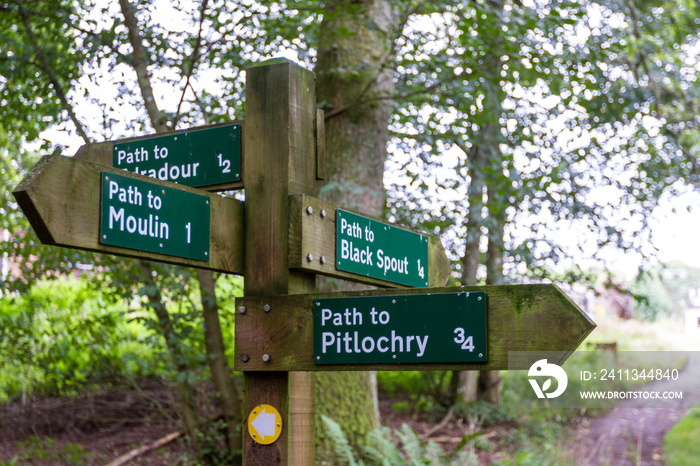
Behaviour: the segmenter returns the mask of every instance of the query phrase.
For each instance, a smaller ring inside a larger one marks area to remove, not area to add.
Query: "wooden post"
[[[245,279],[244,292],[246,296],[270,296],[313,292],[315,288],[315,275],[301,271],[290,270],[288,266],[289,220],[289,195],[313,193],[316,177],[316,162],[314,128],[316,115],[314,74],[289,61],[277,59],[249,67],[246,72],[246,104],[244,142],[246,149],[246,166],[242,177],[246,191],[245,214]],[[269,446],[255,443],[247,432],[247,418],[244,422],[244,464],[314,464],[314,439],[312,398],[313,390],[313,373],[263,372],[245,372],[245,415],[249,414],[252,408],[263,403],[276,407],[283,417],[283,429],[281,437]],[[261,309],[246,310],[246,317],[263,319],[278,311],[271,307],[267,313]],[[282,356],[271,352],[268,356],[272,360]]]

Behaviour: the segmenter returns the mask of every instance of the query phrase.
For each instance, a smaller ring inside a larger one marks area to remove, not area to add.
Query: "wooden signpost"
[[[139,258],[236,274],[243,273],[244,208],[241,202],[203,191],[149,178],[96,164],[58,156],[46,156],[39,161],[16,188],[13,193],[42,243],[122,256]],[[186,207],[162,192],[203,199],[203,204],[191,206],[190,210],[209,211],[208,238],[195,238],[198,229],[204,226],[192,220],[188,231],[185,222],[178,226],[169,224],[183,221],[180,214]],[[110,204],[115,209],[112,215],[112,227],[119,229],[123,222],[122,243],[111,242],[111,233],[101,229],[102,219],[109,228]],[[208,254],[195,257],[180,252],[185,248],[188,233],[191,242],[203,242]],[[103,178],[111,176],[113,182],[120,179],[110,200],[110,183]],[[157,236],[156,247],[148,247],[143,240]],[[159,212],[172,208],[176,211],[164,216]],[[143,208],[141,215],[132,213],[132,208]],[[168,226],[167,238],[163,228],[164,224]],[[120,192],[124,197],[124,202],[119,202]]]
[[[271,60],[247,69],[245,127],[241,122],[150,138],[141,138],[84,146],[74,158],[44,157],[13,192],[43,243],[244,275],[244,297],[236,301],[235,367],[245,374],[244,464],[314,464],[313,372],[324,370],[488,370],[514,367],[508,352],[562,351],[570,355],[596,325],[555,285],[519,285],[443,288],[450,274],[450,264],[438,238],[391,225],[313,197],[318,179],[323,179],[323,114],[315,109],[314,74],[286,60]],[[317,273],[388,288],[383,290],[327,294],[314,293]],[[165,180],[193,181],[195,164],[205,181],[193,183],[209,190],[246,187],[245,203]],[[239,178],[220,178],[229,167]],[[231,142],[237,138],[233,152],[217,141]],[[521,361],[516,366],[526,370],[533,361]],[[160,165],[149,165],[157,153]],[[211,144],[201,135],[211,134]]]

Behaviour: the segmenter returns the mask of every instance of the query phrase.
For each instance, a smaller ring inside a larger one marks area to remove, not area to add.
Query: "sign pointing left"
[[[268,445],[276,441],[280,436],[282,429],[282,423],[281,416],[278,410],[269,404],[262,404],[255,407],[248,416],[248,428],[249,434],[254,441],[260,444]]]
[[[121,170],[60,156],[46,156],[37,163],[12,193],[27,217],[42,243],[122,256],[144,259],[237,274],[243,274],[243,206],[241,202],[203,191],[126,172]],[[187,211],[204,211],[209,208],[209,217],[197,215],[179,225]],[[203,228],[195,222],[209,222],[208,228]],[[190,244],[198,247],[193,254],[187,248]],[[126,235],[121,239],[116,235],[123,225],[120,234]],[[171,213],[163,213],[167,203]],[[112,231],[108,231],[111,211]],[[143,206],[144,211],[133,210]]]

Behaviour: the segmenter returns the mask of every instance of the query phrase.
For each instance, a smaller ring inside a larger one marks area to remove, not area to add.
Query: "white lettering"
[[[417,357],[421,357],[424,355],[425,349],[426,349],[429,335],[425,335],[423,340],[422,342],[420,336],[416,336],[416,340],[418,344],[419,350],[418,354],[417,352]]]
[[[322,326],[325,326],[325,322],[331,318],[332,313],[330,309],[322,309],[321,314]]]
[[[124,231],[124,208],[122,208],[117,212],[113,206],[109,206],[109,229],[113,229],[113,221],[120,222],[119,227],[120,231]]]
[[[331,346],[335,341],[335,337],[332,332],[323,332],[322,335],[322,353],[325,354],[328,346]]]

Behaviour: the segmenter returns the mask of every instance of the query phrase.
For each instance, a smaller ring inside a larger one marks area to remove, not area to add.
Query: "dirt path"
[[[592,419],[577,432],[574,454],[580,465],[663,465],[663,439],[665,435],[685,413],[690,408],[700,402],[700,352],[689,352],[689,360],[676,381],[657,381],[644,386],[644,390],[683,391],[683,398],[673,402],[673,407],[661,408],[640,408],[640,400],[624,400],[613,410],[604,416]]]

